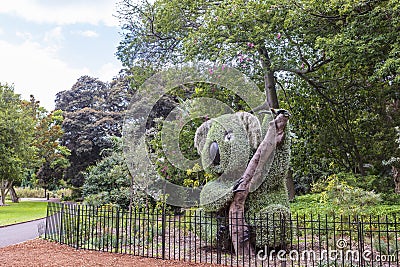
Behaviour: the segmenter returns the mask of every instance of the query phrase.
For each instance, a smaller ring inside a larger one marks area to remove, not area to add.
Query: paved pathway
[[[0,228],[0,247],[4,247],[10,245],[15,244],[29,240],[35,238],[44,233],[45,219],[41,219],[39,220],[13,225]]]

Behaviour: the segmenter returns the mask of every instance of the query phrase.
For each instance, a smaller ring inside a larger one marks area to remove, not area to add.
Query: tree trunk
[[[269,108],[273,108],[277,109],[279,108],[279,104],[276,89],[275,72],[271,68],[271,63],[268,51],[265,47],[261,47],[259,51],[260,55],[261,63],[263,69],[264,75],[264,84],[266,97],[266,101],[268,104]]]
[[[264,79],[265,81],[265,85],[267,100],[270,107],[271,108],[279,109],[279,104],[276,89],[276,85],[275,76],[273,71],[268,71],[265,75]]]
[[[261,64],[263,68],[264,74],[264,83],[266,98],[266,102],[269,108],[279,109],[279,104],[276,87],[275,72],[271,67],[271,63],[268,51],[264,46],[259,51],[261,60]],[[289,200],[293,200],[295,195],[294,186],[294,182],[292,177],[288,177],[286,181],[286,185],[288,189],[289,195]]]
[[[1,187],[0,190],[0,206],[4,206],[5,204],[5,188]]]
[[[289,169],[288,172],[286,182],[287,189],[289,194],[289,200],[292,201],[295,197],[295,191],[293,177],[293,173],[292,169]]]
[[[247,255],[254,257],[254,250],[250,243],[250,230],[248,225],[245,220],[244,205],[252,184],[260,184],[261,175],[263,167],[274,151],[276,146],[280,145],[284,139],[284,131],[288,120],[288,116],[284,114],[279,114],[274,120],[270,122],[267,133],[257,150],[250,161],[243,175],[239,181],[234,192],[234,198],[229,209],[229,229],[231,233],[231,237],[234,248],[237,255],[244,257]]]
[[[11,186],[9,190],[10,190],[10,194],[12,202],[14,203],[18,203],[19,201],[19,199],[15,190],[13,186]]]
[[[394,179],[395,187],[395,193],[400,194],[400,169],[395,167],[396,166],[392,166],[392,174]]]
[[[355,155],[358,169],[361,176],[365,176],[366,175],[365,171],[364,164],[363,160],[356,145],[354,145]]]
[[[9,190],[12,185],[12,182],[10,182],[7,180],[2,179],[1,181],[0,188],[0,206],[4,206],[5,204],[5,198]]]

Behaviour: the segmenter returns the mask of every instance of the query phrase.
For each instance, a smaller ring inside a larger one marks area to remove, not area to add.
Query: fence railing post
[[[60,218],[59,223],[60,223],[59,228],[59,242],[62,243],[63,243],[63,226],[64,220],[63,222],[64,212],[64,204],[60,204],[61,206],[61,212],[58,214],[60,214]]]
[[[222,246],[221,239],[224,238],[224,234],[221,227],[222,226],[221,219],[218,214],[217,216],[216,214],[217,228],[217,237],[216,241],[217,251],[217,264],[221,264],[222,253],[221,246]]]
[[[361,255],[364,255],[364,250],[363,233],[363,228],[362,221],[359,219],[358,215],[356,220],[357,226],[357,231],[358,245],[358,249]],[[364,266],[363,257],[359,257],[359,262],[360,266]]]
[[[162,259],[165,259],[165,253],[166,247],[165,249],[166,235],[166,219],[165,204],[163,205],[162,214]]]
[[[281,213],[279,213],[280,227],[281,234],[280,241],[281,249],[285,251],[286,252],[288,252],[287,247],[287,243],[286,220],[286,216]],[[287,254],[285,254],[285,259],[280,266],[285,267],[287,266]],[[314,238],[314,236],[310,237],[313,238]]]
[[[119,239],[120,233],[119,234],[120,225],[119,227],[120,221],[119,209],[117,206],[116,211],[116,253],[118,253],[119,249]]]
[[[78,203],[77,208],[77,220],[76,235],[76,247],[78,250],[79,246],[79,238],[80,234],[79,236],[80,226],[80,206]]]
[[[49,212],[50,202],[48,202],[47,205],[46,213],[45,228],[45,239],[47,239],[47,235],[48,229],[47,231],[49,224],[48,225],[49,216]]]

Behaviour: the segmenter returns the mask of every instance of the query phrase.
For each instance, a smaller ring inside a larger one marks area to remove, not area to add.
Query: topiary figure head
[[[233,114],[226,114],[203,123],[197,130],[195,136],[195,146],[198,152],[201,156],[202,164],[206,172],[219,175],[219,179],[215,181],[209,182],[204,187],[200,196],[200,204],[211,210],[219,210],[232,196],[232,188],[235,183],[243,173],[246,168],[249,159],[261,141],[262,136],[260,124],[258,118],[251,114],[246,112],[238,112]]]

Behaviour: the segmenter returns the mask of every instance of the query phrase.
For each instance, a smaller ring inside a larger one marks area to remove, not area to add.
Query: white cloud
[[[64,37],[62,31],[62,27],[58,26],[51,30],[46,32],[44,36],[44,41],[48,43],[56,42],[60,42],[64,40]]]
[[[39,0],[1,0],[0,13],[16,15],[30,21],[38,23],[54,23],[59,25],[63,25],[81,23],[87,23],[96,25],[100,23],[103,23],[108,26],[118,26],[118,20],[113,16],[116,12],[116,6],[117,0],[89,0],[85,1],[75,0],[68,0],[56,1],[52,0],[45,3]]]
[[[103,82],[111,81],[118,73],[121,67],[118,61],[107,63],[97,69],[89,69],[88,67],[78,68],[73,68],[58,58],[52,46],[44,46],[30,40],[27,40],[20,45],[16,45],[0,40],[0,57],[3,61],[0,65],[0,83],[14,84],[15,92],[21,94],[23,99],[29,99],[29,95],[33,94],[36,99],[40,101],[42,106],[49,110],[54,109],[54,102],[56,93],[61,91],[70,89],[79,77],[83,75],[88,75],[98,78]]]
[[[42,47],[37,43],[27,41],[17,46],[8,43],[0,40],[0,54],[3,64],[0,63],[1,83],[5,83],[14,84],[16,92],[22,95],[22,98],[29,99],[29,95],[33,94],[37,100],[41,101],[41,105],[50,110],[54,108],[55,94],[60,91],[70,89],[76,79],[82,75],[89,72],[88,68],[76,69],[71,68],[54,56],[54,54],[46,47]]]
[[[24,40],[25,41],[31,40],[32,38],[32,34],[28,32],[21,32],[17,31],[16,34],[16,36]]]
[[[97,32],[89,30],[85,30],[87,31],[78,31],[73,33],[75,33],[82,36],[90,38],[94,38],[99,36],[99,34]]]
[[[63,42],[65,38],[62,32],[62,27],[58,26],[51,30],[44,33],[44,37],[43,38],[44,44],[46,44],[46,50],[54,55],[58,52],[61,47],[62,49]]]
[[[25,99],[29,99],[29,95],[33,94],[47,110],[54,109],[55,96],[57,92],[70,89],[80,76],[87,75],[98,78],[106,83],[116,76],[121,68],[121,64],[115,59],[94,68],[86,64],[82,66],[71,60],[71,64],[82,67],[73,67],[61,59],[59,52],[69,43],[64,39],[71,37],[66,34],[68,24],[87,23],[95,25],[117,26],[118,22],[112,15],[115,11],[115,4],[118,0],[26,0],[2,0],[0,6],[0,14],[6,14],[13,15],[34,23],[47,23],[46,28],[53,26],[46,32],[37,33],[29,28],[21,29],[15,33],[19,40],[18,45],[15,41],[8,41],[1,27],[0,28],[0,57],[2,64],[0,64],[0,83],[14,84],[15,91]],[[98,37],[102,27],[94,27],[96,31],[88,30],[73,32],[90,38]]]

